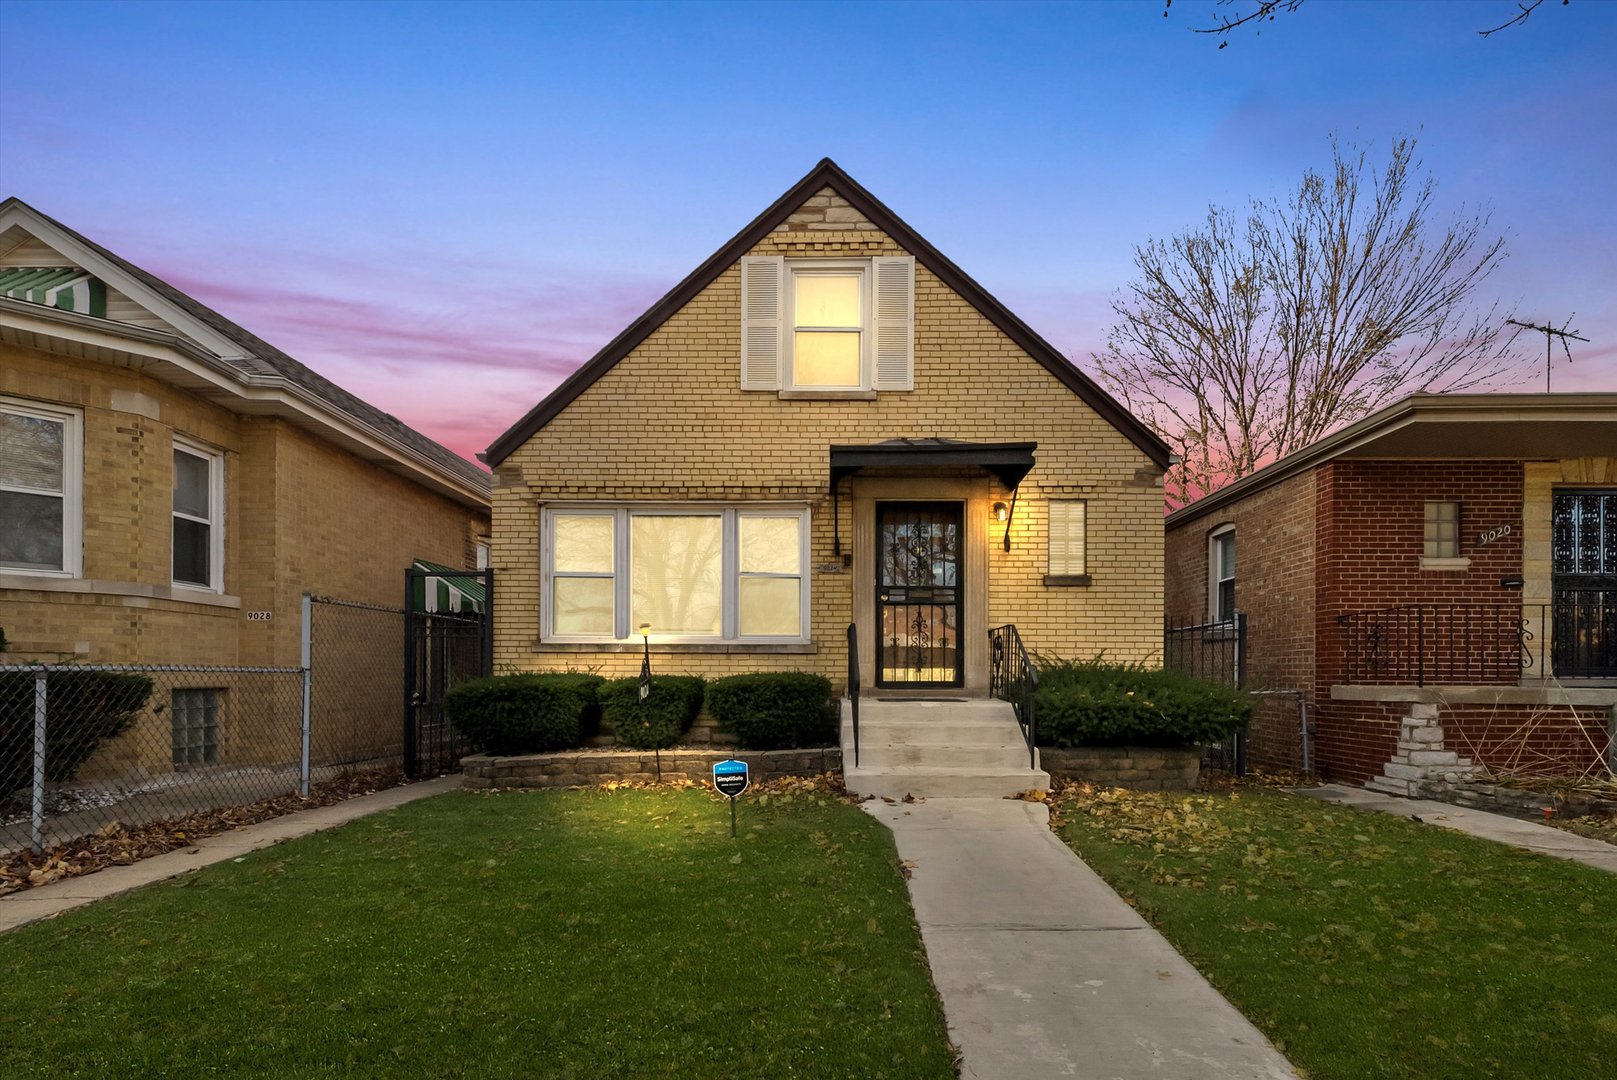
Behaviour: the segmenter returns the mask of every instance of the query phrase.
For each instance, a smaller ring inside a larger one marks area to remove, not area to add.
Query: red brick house
[[[1247,745],[1253,764],[1312,768],[1329,779],[1439,779],[1446,768],[1464,775],[1467,759],[1506,772],[1583,772],[1612,765],[1617,706],[1617,394],[1415,394],[1167,516],[1165,610],[1170,620],[1218,623],[1246,615],[1245,669],[1249,688],[1298,693],[1261,697]],[[1406,721],[1436,745],[1408,760],[1414,737]]]

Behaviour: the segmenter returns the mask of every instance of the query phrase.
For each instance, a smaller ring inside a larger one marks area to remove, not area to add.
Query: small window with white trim
[[[175,438],[173,449],[172,555],[172,580],[177,585],[223,592],[223,532],[224,464],[223,456],[196,443]]]
[[[82,477],[82,416],[78,411],[26,400],[0,397],[0,571],[77,576],[81,569]]]
[[[1209,541],[1209,614],[1214,622],[1226,622],[1235,619],[1236,549],[1236,534],[1234,526],[1226,526],[1212,532]]]
[[[654,640],[677,642],[726,641],[767,643],[807,641],[808,585],[808,511],[798,507],[705,506],[555,507],[544,511],[543,638],[557,642],[636,641],[646,626]]]
[[[1074,577],[1086,575],[1086,503],[1082,500],[1050,500],[1049,505],[1049,528],[1047,573],[1053,577]]]
[[[1430,559],[1449,559],[1460,557],[1460,503],[1455,501],[1429,501],[1424,504],[1424,557]]]

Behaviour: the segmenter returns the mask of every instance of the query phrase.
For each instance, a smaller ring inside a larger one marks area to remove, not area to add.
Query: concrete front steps
[[[979,699],[951,701],[861,699],[858,765],[855,761],[851,703],[843,700],[841,734],[844,782],[855,795],[899,799],[909,794],[919,798],[969,797],[1001,798],[1031,789],[1049,789],[1051,779],[1045,770],[1030,768],[1028,750],[1011,705],[1003,701]]]

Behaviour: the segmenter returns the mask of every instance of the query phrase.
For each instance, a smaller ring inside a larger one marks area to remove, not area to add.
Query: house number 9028
[[[251,621],[268,621],[272,619],[272,612],[268,611],[248,611],[246,614],[247,619]]]
[[[1511,534],[1513,525],[1506,524],[1482,532],[1479,537],[1479,546],[1486,545]]]

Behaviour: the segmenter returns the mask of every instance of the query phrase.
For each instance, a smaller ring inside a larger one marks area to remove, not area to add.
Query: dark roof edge
[[[807,174],[568,378],[488,447],[483,459],[492,467],[499,464],[789,216],[802,202],[827,185],[972,305],[1006,335],[1160,466],[1167,468],[1171,447],[1137,418],[829,158],[824,158]]]
[[[1440,393],[1418,392],[1401,399],[1370,415],[1168,514],[1163,520],[1167,529],[1195,520],[1318,465],[1323,464],[1388,432],[1392,427],[1400,427],[1435,413],[1471,410],[1506,413],[1516,411],[1548,412],[1577,405],[1617,407],[1617,395],[1607,392],[1551,393]]]

